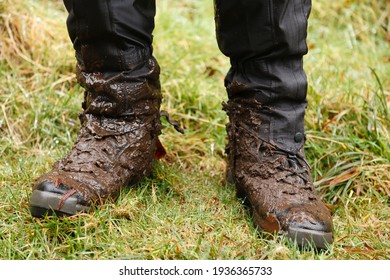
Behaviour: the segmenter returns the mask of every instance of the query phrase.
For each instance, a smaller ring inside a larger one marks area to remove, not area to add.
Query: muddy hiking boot
[[[159,111],[161,100],[158,63],[151,57],[142,68],[118,72],[99,72],[89,73],[82,71],[78,71],[77,76],[80,83],[86,90],[83,106],[84,110],[80,116],[81,126],[77,139],[70,153],[55,164],[53,170],[39,178],[33,188],[30,203],[30,209],[33,216],[40,217],[54,212],[58,215],[73,215],[80,212],[89,211],[92,205],[101,204],[110,199],[116,199],[124,186],[137,183],[144,177],[151,174],[153,161],[157,152],[158,138],[161,128]]]
[[[252,212],[254,225],[259,229],[268,232],[285,234],[301,247],[311,244],[320,249],[325,249],[327,245],[333,243],[333,226],[330,211],[316,194],[312,183],[308,165],[303,152],[303,146],[293,152],[282,148],[267,137],[267,132],[262,125],[266,118],[266,109],[256,99],[237,98],[222,105],[229,116],[230,122],[227,126],[227,131],[229,140],[226,150],[228,157],[228,163],[227,180],[235,185],[238,197],[243,198],[249,205]],[[302,134],[294,136],[300,138]]]

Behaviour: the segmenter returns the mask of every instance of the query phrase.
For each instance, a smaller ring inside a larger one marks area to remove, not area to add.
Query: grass
[[[314,1],[310,23],[308,43],[311,52],[305,58],[305,67],[310,84],[306,122],[308,137],[306,152],[319,193],[333,211],[336,241],[326,252],[299,251],[296,246],[281,236],[259,236],[252,225],[249,211],[234,197],[234,189],[224,183],[224,155],[226,114],[221,110],[221,101],[226,100],[223,79],[229,66],[228,61],[219,51],[215,42],[212,1],[158,1],[155,36],[155,54],[162,68],[163,108],[182,123],[186,131],[184,136],[179,135],[169,126],[165,127],[161,139],[169,155],[157,164],[154,178],[144,179],[140,186],[125,189],[117,201],[104,205],[91,213],[68,218],[33,219],[29,214],[28,201],[34,179],[47,170],[71,148],[79,126],[77,116],[81,107],[82,89],[76,84],[73,72],[75,62],[65,26],[66,13],[61,1],[5,0],[0,3],[0,136],[0,259],[389,259],[390,253],[390,145],[390,125],[389,104],[390,100],[389,5],[386,1],[369,0]]]

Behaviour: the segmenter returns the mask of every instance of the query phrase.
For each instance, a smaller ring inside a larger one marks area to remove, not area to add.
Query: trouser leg
[[[63,0],[69,14],[67,21],[68,32],[76,52],[76,56],[79,64],[88,71],[118,71],[130,69],[152,55],[152,44],[153,38],[152,34],[154,27],[154,18],[156,11],[155,0]]]
[[[306,104],[307,80],[303,69],[302,56],[307,53],[306,39],[307,29],[307,22],[311,7],[311,0],[251,0],[233,1],[215,0],[215,11],[217,38],[220,49],[231,61],[231,68],[226,77],[225,84],[230,99],[246,97],[254,98],[262,104],[262,128],[260,132],[261,137],[279,147],[293,152],[300,148],[304,140],[304,132],[303,121]]]
[[[75,50],[78,66],[77,77],[80,84],[86,89],[83,107],[86,113],[102,114],[116,117],[120,115],[133,114],[135,109],[133,105],[140,99],[148,99],[147,95],[160,98],[159,66],[152,54],[152,47],[154,23],[154,18],[156,11],[155,0],[64,0],[64,4],[69,12],[67,22],[68,31]],[[142,90],[140,90],[139,82],[143,82]],[[107,84],[104,88],[101,83]]]

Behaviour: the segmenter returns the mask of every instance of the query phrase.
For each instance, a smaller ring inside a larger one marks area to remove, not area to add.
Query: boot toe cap
[[[329,211],[302,211],[302,210],[297,213],[296,211],[292,211],[289,216],[285,225],[285,231],[287,232],[287,236],[296,241],[299,246],[308,246],[313,245],[317,248],[322,249],[326,249],[328,245],[333,243],[333,225],[331,217]]]
[[[85,202],[81,195],[76,191],[70,193],[70,190],[61,184],[59,186],[49,181],[44,181],[37,184],[34,188],[31,195],[30,200],[30,211],[33,217],[43,217],[47,215],[51,216],[51,215],[55,214],[58,216],[69,216],[74,215],[81,212],[89,212],[89,206]]]

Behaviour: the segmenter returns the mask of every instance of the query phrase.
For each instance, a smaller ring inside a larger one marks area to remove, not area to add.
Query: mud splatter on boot
[[[147,67],[122,72],[104,73],[97,72],[91,73],[84,72],[79,69],[77,76],[80,83],[86,90],[83,106],[84,112],[80,115],[81,127],[77,139],[70,153],[54,165],[53,170],[39,178],[33,188],[30,204],[30,209],[33,216],[40,217],[54,212],[58,215],[73,215],[83,211],[88,211],[92,205],[100,204],[110,199],[116,199],[120,191],[124,186],[137,183],[140,179],[151,174],[153,161],[158,143],[158,138],[161,128],[159,111],[161,100],[159,78],[159,68],[157,62],[151,58],[147,63]]]
[[[333,243],[333,226],[330,212],[316,194],[312,183],[308,165],[303,152],[303,147],[294,152],[283,149],[261,137],[264,132],[260,132],[262,128],[263,113],[264,109],[260,103],[254,98],[236,98],[223,104],[224,109],[228,115],[231,122],[226,126],[229,140],[226,150],[228,157],[228,164],[227,179],[234,183],[237,191],[237,195],[247,200],[253,212],[253,217],[255,226],[268,232],[278,232],[286,235],[297,242],[299,246],[313,244],[318,248],[326,248],[326,244]]]

